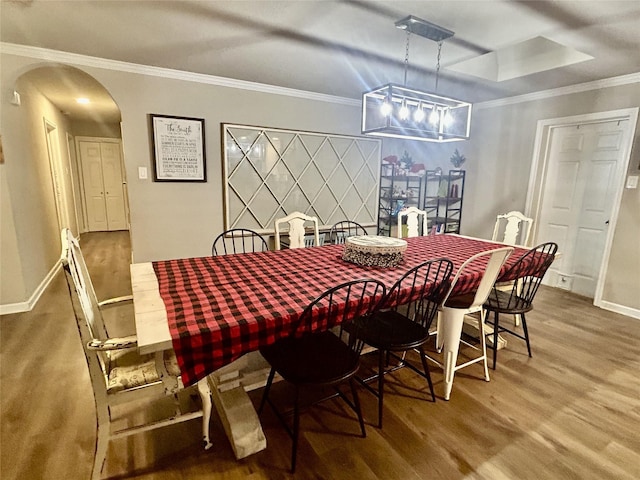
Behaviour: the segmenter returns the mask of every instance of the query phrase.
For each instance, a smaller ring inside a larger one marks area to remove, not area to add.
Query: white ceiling
[[[640,0],[523,1],[511,0],[423,1],[298,0],[278,1],[90,1],[8,0],[1,3],[0,41],[46,48],[122,61],[263,83],[357,99],[366,90],[389,82],[402,83],[406,35],[394,26],[396,20],[413,15],[454,31],[455,35],[443,44],[438,92],[474,102],[491,100],[640,72]],[[590,60],[496,82],[446,68],[491,52],[500,51],[537,37],[542,37],[594,57]],[[410,45],[408,85],[427,90],[434,90],[437,43],[413,34]],[[51,81],[44,79],[39,86],[45,92]],[[58,91],[58,102],[65,95]]]

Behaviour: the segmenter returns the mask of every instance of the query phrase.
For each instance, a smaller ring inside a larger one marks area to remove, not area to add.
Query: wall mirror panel
[[[321,227],[328,227],[341,220],[353,220],[365,226],[375,226],[377,222],[381,143],[380,139],[227,124],[223,124],[223,164],[225,207],[225,229],[238,228],[249,228],[262,233],[272,233],[275,219],[297,211],[318,217]]]

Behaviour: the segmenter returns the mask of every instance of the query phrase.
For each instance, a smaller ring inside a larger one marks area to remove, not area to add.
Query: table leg
[[[464,320],[465,310],[445,307],[443,307],[441,317],[438,323],[438,340],[443,342],[443,351],[444,387],[445,385],[444,396],[445,400],[449,400],[450,398],[456,366],[462,330]]]
[[[198,381],[197,385],[198,391],[201,398],[202,410],[203,416],[202,420],[203,440],[204,449],[207,450],[213,446],[212,442],[210,440],[210,420],[212,408],[212,394],[206,378]]]

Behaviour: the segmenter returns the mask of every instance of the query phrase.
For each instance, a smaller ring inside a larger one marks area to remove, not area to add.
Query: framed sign
[[[204,119],[160,115],[150,114],[151,119],[153,142],[154,164],[154,181],[165,181],[176,182],[180,181],[195,182],[206,182],[206,163],[205,152]]]

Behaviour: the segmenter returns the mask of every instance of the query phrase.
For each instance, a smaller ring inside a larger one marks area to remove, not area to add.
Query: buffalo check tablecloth
[[[409,269],[427,260],[443,257],[449,258],[454,264],[454,274],[463,262],[476,253],[504,246],[485,241],[452,235],[433,235],[406,239],[408,244],[402,264],[392,268],[363,267],[341,260],[344,245],[327,245],[318,247],[171,260],[152,262],[158,281],[160,294],[165,304],[172,341],[185,385],[189,385],[247,353],[269,344],[286,334],[288,325],[299,316],[309,303],[327,289],[340,283],[361,278],[374,278],[380,280],[389,288]],[[484,264],[480,264],[457,282],[457,294],[473,291],[479,281]],[[502,269],[514,263],[526,250],[517,248]]]

